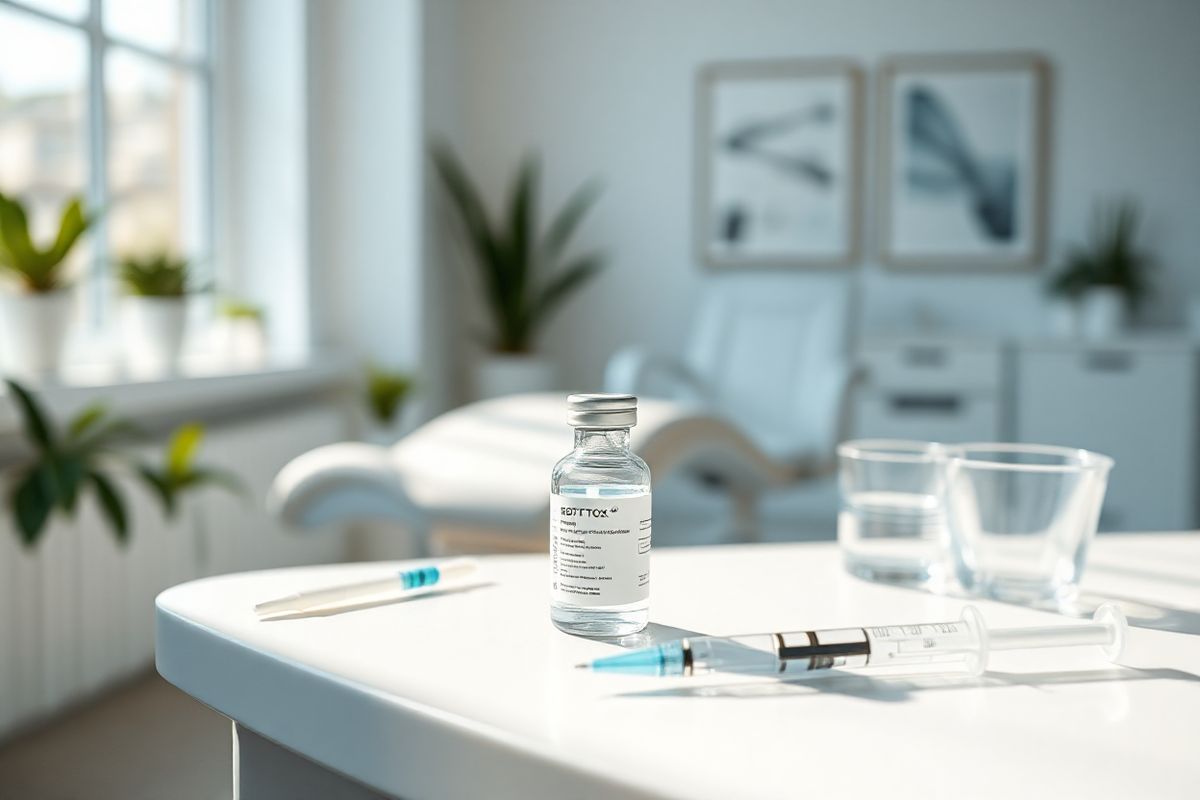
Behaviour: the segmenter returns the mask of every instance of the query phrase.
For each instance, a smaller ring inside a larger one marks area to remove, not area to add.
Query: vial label
[[[557,602],[589,607],[628,604],[646,600],[649,595],[649,558],[651,543],[651,498],[648,494],[633,497],[615,498],[581,498],[551,494],[550,543],[552,575],[552,599]]]

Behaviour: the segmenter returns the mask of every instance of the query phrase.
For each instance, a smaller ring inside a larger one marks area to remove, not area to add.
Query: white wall
[[[608,190],[584,230],[581,244],[606,246],[612,257],[611,269],[546,332],[544,347],[559,360],[572,387],[595,387],[608,354],[631,341],[679,349],[704,273],[691,250],[691,168],[693,79],[701,63],[727,59],[849,55],[869,70],[888,54],[1016,49],[1042,51],[1054,64],[1049,221],[1050,257],[1084,234],[1093,199],[1129,191],[1141,198],[1148,220],[1146,232],[1164,267],[1165,300],[1153,315],[1166,322],[1180,315],[1185,293],[1200,293],[1200,93],[1200,4],[1186,0],[1008,0],[995,2],[860,0],[836,2],[761,0],[614,0],[579,2],[548,0],[460,0],[456,22],[461,138],[467,163],[495,198],[524,148],[541,149],[552,203],[592,174],[604,178]],[[907,325],[914,305],[922,302],[950,323],[981,331],[1025,332],[1038,328],[1043,273],[1006,276],[916,276],[885,273],[872,263],[873,248],[868,247],[864,271],[869,326]],[[864,223],[868,243],[875,223],[869,203]],[[469,324],[458,311],[460,336]]]
[[[419,399],[427,415],[444,407],[445,370],[440,368],[437,270],[427,270],[423,157],[426,96],[422,79],[425,55],[421,45],[426,13],[420,0],[312,0],[308,5],[308,96],[311,235],[310,249],[317,341],[384,364],[418,371],[422,389]]]
[[[447,408],[453,398],[464,396],[462,369],[455,369],[460,359],[461,342],[456,337],[458,320],[451,314],[438,312],[455,306],[457,281],[450,266],[451,242],[443,235],[446,221],[441,204],[426,201],[423,206],[423,243],[422,256],[425,309],[424,344],[422,351],[421,395],[426,413],[431,414]],[[458,90],[460,78],[460,43],[457,35],[460,17],[458,3],[426,1],[422,10],[422,110],[423,114],[421,164],[428,164],[425,148],[434,136],[445,136],[458,145],[461,132],[462,99]],[[429,169],[423,169],[424,198],[438,197],[435,177]]]
[[[303,5],[287,0],[262,0],[252,3],[219,3],[217,57],[220,68],[214,95],[215,165],[219,202],[215,211],[219,257],[218,291],[223,294],[243,297],[265,307],[268,335],[275,349],[287,355],[307,352],[310,341],[310,287],[307,237],[309,226],[305,62],[306,18]]]

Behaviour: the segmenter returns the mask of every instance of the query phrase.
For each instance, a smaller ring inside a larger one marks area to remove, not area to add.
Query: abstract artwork
[[[853,262],[857,239],[859,92],[858,72],[843,62],[781,61],[711,65],[700,74],[697,102],[697,248],[707,264],[720,267],[793,266],[841,266]]]
[[[893,60],[884,68],[881,81],[880,228],[881,257],[886,264],[903,268],[1022,268],[1036,265],[1042,240],[1042,206],[1046,88],[1046,67],[1037,57],[1016,55],[906,58]]]

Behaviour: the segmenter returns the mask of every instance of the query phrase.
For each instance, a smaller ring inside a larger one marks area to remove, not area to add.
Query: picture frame
[[[859,258],[861,190],[862,72],[852,61],[839,59],[715,62],[700,69],[696,83],[694,246],[703,265],[717,269],[791,268],[835,268],[852,266]]]
[[[1044,58],[1032,53],[894,56],[882,64],[878,84],[879,122],[878,131],[877,242],[880,261],[892,270],[997,271],[1032,269],[1041,263],[1045,241],[1050,93],[1050,66]]]

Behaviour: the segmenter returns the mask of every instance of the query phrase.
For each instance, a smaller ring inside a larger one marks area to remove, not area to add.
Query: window
[[[73,265],[87,291],[83,307],[94,329],[108,318],[112,294],[108,265],[119,256],[166,249],[193,258],[199,271],[211,273],[211,220],[210,117],[212,77],[209,0],[0,0],[0,191],[23,198],[31,208],[33,228],[41,238],[52,234],[64,199],[74,194],[86,195],[89,209],[103,213]]]

